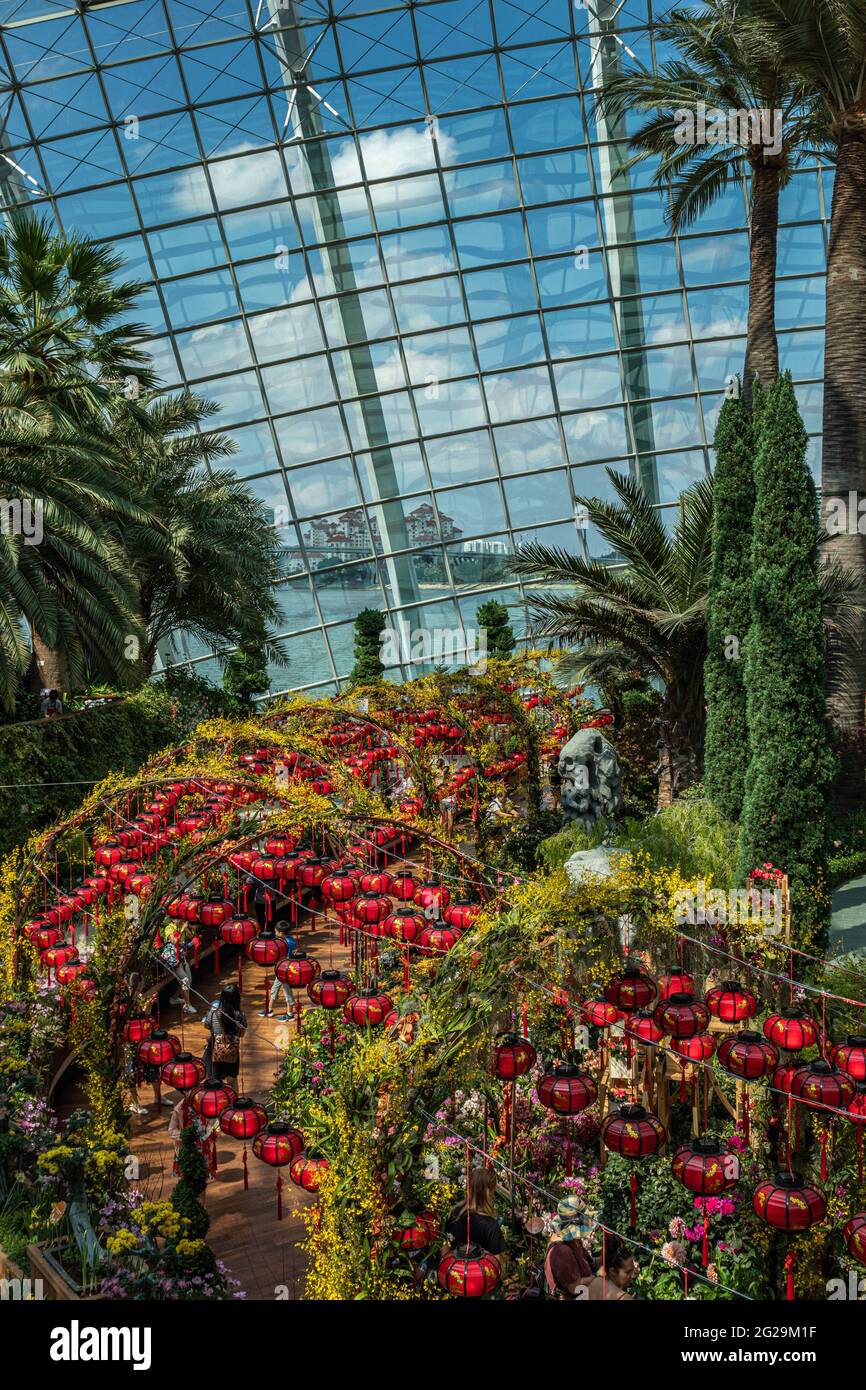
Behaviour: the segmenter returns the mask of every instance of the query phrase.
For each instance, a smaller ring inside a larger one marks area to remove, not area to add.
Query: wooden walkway
[[[304,1254],[298,1247],[306,1235],[300,1212],[316,1200],[296,1187],[283,1169],[283,1221],[277,1221],[275,1170],[254,1157],[248,1144],[249,1190],[243,1187],[242,1143],[217,1132],[217,1173],[209,1183],[203,1198],[212,1219],[207,1239],[217,1258],[223,1260],[249,1299],[300,1298],[303,1286]],[[244,960],[242,1004],[249,1024],[241,1049],[240,1090],[267,1104],[288,1037],[294,1036],[295,1025],[257,1016],[263,1006],[265,970]],[[167,1130],[172,1111],[179,1097],[174,1090],[164,1094],[161,1112],[155,1109],[153,1088],[142,1084],[138,1098],[149,1108],[146,1117],[131,1116],[131,1150],[140,1162],[139,1186],[149,1201],[168,1198],[176,1180],[172,1171],[174,1149]],[[216,998],[222,985],[237,980],[237,954],[222,949],[219,975],[211,969],[196,974],[191,1001],[199,1012],[185,1017],[178,1002],[164,1008],[160,1024],[182,1038],[185,1049],[200,1057],[209,1037],[201,1022],[208,1002]],[[340,947],[338,923],[319,924],[312,932],[298,927],[299,948],[320,960],[322,968],[348,968],[348,948]],[[296,999],[306,1000],[305,990]]]

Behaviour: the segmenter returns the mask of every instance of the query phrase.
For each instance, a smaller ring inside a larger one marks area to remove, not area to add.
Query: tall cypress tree
[[[819,520],[815,486],[805,462],[807,439],[789,372],[780,376],[762,399],[757,413],[752,555],[751,622],[746,642],[745,673],[750,759],[746,780],[740,843],[740,874],[769,861],[790,875],[795,938],[806,940],[825,913],[814,894],[826,869],[827,800],[834,769],[824,698],[824,658],[818,548]]]
[[[753,449],[752,421],[742,398],[725,400],[720,413],[715,436],[716,463],[714,480],[712,557],[708,589],[707,638],[708,648],[704,671],[707,717],[705,745],[705,783],[708,795],[722,813],[731,820],[739,820],[742,809],[747,761],[748,733],[744,679],[745,641],[750,623],[752,520],[755,498],[752,457]]]
[[[388,621],[383,613],[374,609],[364,609],[356,616],[354,624],[355,629],[354,652],[356,660],[349,677],[350,686],[378,683],[383,679],[384,665],[381,656],[382,635]]]

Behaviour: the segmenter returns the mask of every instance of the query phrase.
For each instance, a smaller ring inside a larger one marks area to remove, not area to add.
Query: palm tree
[[[660,683],[663,693],[659,725],[659,807],[663,807],[702,775],[706,709],[703,676],[707,644],[707,598],[712,556],[713,479],[708,477],[681,494],[679,515],[671,535],[665,529],[660,512],[651,505],[637,480],[607,469],[618,502],[579,498],[586,516],[622,562],[619,568],[534,542],[523,546],[512,559],[514,572],[535,582],[567,586],[568,592],[546,592],[530,599],[529,618],[535,636],[549,639],[562,648],[577,648],[559,660],[562,674],[603,686],[625,668],[635,668]],[[855,578],[835,562],[822,572],[822,599],[825,634],[836,642],[848,629],[862,599]]]
[[[107,407],[124,392],[132,396],[155,381],[140,343],[143,327],[123,319],[143,286],[115,280],[122,258],[86,238],[56,236],[45,222],[27,213],[13,213],[0,236],[0,412],[5,496],[41,509],[45,539],[38,547],[24,544],[21,537],[4,536],[3,577],[5,688],[21,661],[22,622],[31,625],[32,682],[67,689],[94,659],[99,670],[118,677],[127,672],[125,638],[135,635],[134,587],[116,532],[122,518],[146,521],[127,485],[114,474],[113,446],[106,431]]]
[[[58,431],[50,414],[17,403],[9,389],[0,384],[0,490],[8,512],[0,532],[0,703],[11,709],[23,674],[31,661],[39,684],[64,689],[83,682],[90,673],[128,686],[131,674],[129,638],[138,638],[137,589],[127,557],[113,529],[123,521],[142,526],[148,521],[129,488],[117,474],[117,461],[106,438],[83,430]],[[29,627],[33,650],[24,641]]]
[[[624,169],[648,157],[658,160],[652,179],[668,198],[667,217],[674,233],[687,228],[732,184],[749,175],[751,202],[750,278],[743,395],[749,406],[755,376],[768,387],[779,373],[774,304],[779,193],[813,141],[813,121],[800,102],[798,86],[779,55],[762,43],[750,24],[751,4],[728,0],[710,0],[698,11],[674,10],[654,24],[655,39],[679,50],[681,57],[663,62],[657,72],[632,67],[610,77],[595,98],[600,113],[617,120],[634,109],[651,115],[632,136],[629,143],[634,153]],[[683,113],[696,117],[698,103],[725,113],[753,111],[782,112],[783,137],[779,151],[770,153],[756,122],[742,122],[738,137],[743,143],[721,144],[684,141]]]
[[[264,506],[232,472],[214,466],[237,450],[229,436],[218,432],[201,433],[201,428],[217,413],[218,406],[187,393],[142,399],[142,411],[131,411],[125,402],[116,402],[113,430],[124,478],[169,539],[167,547],[155,546],[150,526],[124,525],[123,539],[137,578],[140,612],[147,636],[140,656],[146,675],[152,672],[159,643],[174,632],[185,633],[218,650],[218,656],[281,618],[273,587],[283,578],[278,536]],[[279,665],[284,659],[279,645],[271,639],[264,639],[266,657]]]
[[[701,776],[705,717],[703,689],[703,665],[706,652],[706,601],[712,533],[712,482],[706,478],[681,495],[680,514],[672,537],[666,531],[660,513],[650,504],[636,479],[606,470],[618,499],[616,503],[581,497],[588,519],[625,563],[625,568],[612,568],[606,563],[578,558],[561,549],[530,543],[520,549],[512,563],[517,574],[539,581],[576,586],[576,592],[540,595],[530,600],[530,621],[536,634],[564,646],[580,645],[569,665],[569,674],[599,683],[615,667],[634,666],[663,683],[664,695],[661,711],[659,805],[668,805],[676,793]]]
[[[827,270],[823,416],[822,492],[825,505],[840,498],[847,510],[851,492],[860,497],[866,478],[866,232],[866,0],[749,0],[750,22],[770,63],[785,62],[810,104],[814,126],[824,134],[823,148],[835,165]],[[864,740],[864,703],[866,699],[866,611],[859,611],[849,639],[841,639],[827,687],[829,712],[841,735],[842,753],[836,796],[841,810],[863,802],[866,747]],[[829,536],[824,551],[863,578],[866,574],[866,540],[851,516],[847,529]]]

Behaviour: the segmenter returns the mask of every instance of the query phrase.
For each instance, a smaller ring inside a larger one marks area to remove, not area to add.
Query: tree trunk
[[[706,712],[702,687],[696,694],[682,687],[668,686],[663,699],[659,723],[660,733],[658,742],[659,760],[656,771],[659,779],[657,807],[660,811],[671,805],[676,797],[702,777]]]
[[[747,408],[751,409],[754,378],[758,378],[764,388],[769,387],[778,375],[778,348],[775,323],[775,303],[779,186],[779,166],[777,157],[763,158],[763,151],[752,158],[752,190],[749,293],[743,396]]]
[[[833,199],[827,270],[823,419],[822,497],[825,520],[841,513],[848,519],[845,528],[836,526],[824,550],[866,581],[866,537],[859,532],[856,505],[866,493],[866,244],[866,118],[857,117],[857,124],[838,130],[839,144]],[[866,613],[853,611],[849,616],[853,635],[835,640],[833,656],[838,675],[827,674],[827,708],[840,739],[840,765],[833,796],[838,810],[847,810],[862,804],[864,791],[864,700],[866,696]],[[851,514],[849,494],[855,493],[855,516]]]
[[[68,672],[63,654],[45,644],[36,631],[32,630],[31,636],[33,653],[28,674],[28,685],[31,690],[37,692],[41,689],[55,689],[62,695],[68,694]]]

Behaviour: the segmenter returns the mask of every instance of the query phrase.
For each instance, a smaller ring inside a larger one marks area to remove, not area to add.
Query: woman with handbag
[[[205,1020],[205,1025],[210,1034],[203,1058],[206,1069],[207,1079],[221,1081],[238,1075],[239,1065],[240,1039],[247,1026],[246,1017],[240,1008],[240,994],[237,983],[224,986],[219,998],[211,1007]]]

